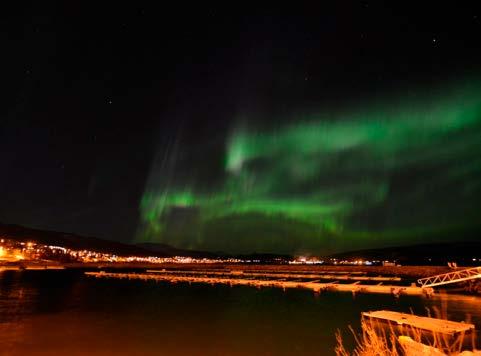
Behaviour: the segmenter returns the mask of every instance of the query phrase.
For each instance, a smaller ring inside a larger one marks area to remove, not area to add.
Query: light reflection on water
[[[257,289],[248,287],[238,287],[158,283],[141,281],[93,279],[75,271],[5,271],[0,274],[0,344],[5,355],[85,355],[248,355],[333,354],[336,330],[341,329],[348,344],[353,342],[349,335],[348,324],[358,328],[360,313],[367,310],[386,309],[426,314],[426,308],[446,310],[450,319],[460,321],[470,315],[477,328],[481,328],[481,298],[472,296],[436,296],[430,299],[404,295],[398,299],[385,295],[361,294],[354,297],[348,293],[324,293],[318,296],[304,290]]]

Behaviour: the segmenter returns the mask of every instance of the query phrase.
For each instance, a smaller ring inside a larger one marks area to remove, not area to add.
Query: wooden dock
[[[23,269],[27,270],[64,270],[65,268],[64,266],[56,265],[46,265],[42,266],[28,266]]]
[[[308,273],[291,273],[261,272],[228,271],[209,271],[207,270],[203,271],[181,270],[147,270],[147,273],[172,274],[207,275],[215,275],[228,277],[235,276],[251,277],[278,278],[312,279],[337,280],[371,281],[384,282],[397,282],[401,281],[401,277],[372,276],[368,276],[356,274],[355,275],[345,274],[330,274]]]
[[[180,275],[177,273],[122,273],[100,272],[84,272],[88,276],[99,278],[108,278],[131,279],[159,281],[174,283],[182,282],[187,283],[221,284],[233,286],[237,285],[250,286],[258,288],[265,287],[272,287],[285,289],[292,288],[298,288],[311,290],[317,293],[324,291],[333,291],[357,293],[374,293],[391,294],[396,296],[403,295],[430,295],[434,290],[427,288],[422,288],[415,286],[397,286],[378,284],[360,284],[360,281],[347,284],[342,284],[337,281],[327,282],[321,282],[317,280],[311,281],[306,281],[278,279],[247,278],[242,275],[224,276],[220,277],[212,276],[200,276],[195,274],[189,275]]]
[[[5,271],[19,271],[20,269],[20,267],[18,266],[1,266],[0,268],[0,272]]]
[[[26,266],[0,266],[0,272],[3,271],[12,271],[33,270],[43,270],[41,271],[48,270],[63,270],[67,269],[64,266],[60,265],[28,265]]]
[[[429,331],[434,333],[453,336],[461,333],[465,333],[473,330],[476,328],[473,324],[461,322],[456,322],[447,320],[428,317],[424,317],[411,314],[397,312],[384,310],[377,311],[363,312],[361,317],[384,322],[385,322],[403,327],[425,331]]]

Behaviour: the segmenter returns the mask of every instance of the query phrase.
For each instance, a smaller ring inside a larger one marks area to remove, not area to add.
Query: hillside
[[[100,252],[115,254],[122,256],[152,256],[165,257],[177,255],[181,255],[185,256],[189,255],[189,251],[185,250],[180,250],[172,248],[166,248],[162,250],[156,250],[144,248],[141,246],[131,245],[118,242],[91,237],[82,236],[74,234],[61,232],[40,230],[16,225],[0,224],[0,237],[21,242],[27,242],[31,241],[46,245],[52,245],[70,248],[77,250],[92,250]]]
[[[456,262],[460,265],[481,265],[481,241],[466,241],[462,242],[421,244],[417,245],[391,247],[387,248],[370,249],[353,251],[340,253],[328,256],[328,257],[333,258],[351,260],[355,259],[374,260],[394,260],[401,264],[408,265],[445,265],[449,262]]]
[[[90,250],[114,254],[121,256],[150,256],[165,257],[180,256],[198,258],[208,258],[212,259],[221,258],[238,258],[246,260],[255,260],[264,263],[278,263],[283,262],[291,257],[286,255],[270,254],[260,254],[256,253],[240,255],[231,255],[220,252],[211,252],[181,249],[166,244],[158,243],[142,243],[134,245],[96,238],[61,232],[40,230],[16,225],[0,223],[0,237],[21,242],[34,242],[46,245],[51,245],[69,248],[77,250]]]

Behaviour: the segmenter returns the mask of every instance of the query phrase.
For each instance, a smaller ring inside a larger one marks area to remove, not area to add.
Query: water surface
[[[173,284],[134,280],[98,279],[86,277],[81,271],[5,271],[0,273],[0,354],[11,355],[241,355],[333,355],[336,329],[342,330],[348,345],[352,345],[348,324],[359,329],[360,313],[368,310],[385,309],[426,314],[426,307],[447,310],[450,319],[461,321],[469,314],[479,330],[481,323],[481,298],[467,296],[429,299],[412,296],[393,297],[388,295],[337,293],[324,293],[317,295],[305,290],[258,289],[240,286]]]

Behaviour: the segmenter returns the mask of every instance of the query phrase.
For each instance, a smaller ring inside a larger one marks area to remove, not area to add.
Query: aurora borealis
[[[195,178],[213,167],[203,167],[203,160],[183,149],[180,138],[173,148],[165,151],[160,164],[154,167],[141,203],[142,224],[137,240],[168,243],[179,247],[240,252],[276,252],[291,253],[345,248],[415,242],[421,236],[459,226],[476,225],[481,191],[481,85],[468,81],[456,85],[446,85],[436,94],[419,93],[368,101],[364,105],[330,112],[320,108],[317,112],[280,119],[280,124],[259,128],[247,119],[234,122],[225,140],[223,160],[218,162],[218,176],[206,182]]]
[[[481,233],[481,160],[481,42],[481,11],[476,3],[413,3],[364,0],[360,1],[303,3],[285,6],[234,4],[126,3],[102,4],[18,6],[5,14],[4,83],[1,129],[0,222],[38,229],[70,233],[129,243],[161,243],[181,248],[238,254],[260,253],[315,254],[426,242],[478,240]]]

